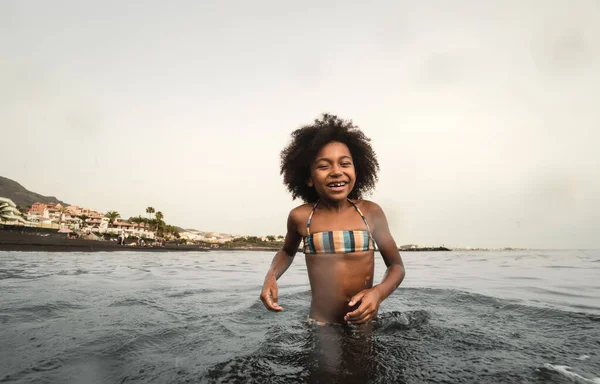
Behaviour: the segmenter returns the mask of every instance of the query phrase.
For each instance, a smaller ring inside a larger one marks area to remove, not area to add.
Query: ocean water
[[[257,299],[273,252],[144,253],[34,253],[0,252],[0,382],[5,383],[320,383],[600,383],[600,251],[572,250],[560,251],[457,252],[403,253],[408,275],[400,288],[382,304],[379,316],[370,330],[353,330],[342,326],[312,327],[305,324],[311,294],[302,253],[279,282],[282,313],[269,313]],[[385,268],[378,253],[375,282],[380,281]]]

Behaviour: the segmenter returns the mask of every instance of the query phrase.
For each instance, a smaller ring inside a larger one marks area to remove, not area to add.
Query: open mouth
[[[348,183],[344,181],[340,182],[335,182],[327,183],[327,187],[335,191],[338,190],[343,190]]]

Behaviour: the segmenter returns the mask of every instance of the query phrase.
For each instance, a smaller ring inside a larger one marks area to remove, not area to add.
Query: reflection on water
[[[334,325],[320,326],[311,326],[310,338],[311,342],[309,348],[310,352],[308,365],[310,382],[334,382],[338,380],[342,382],[354,381],[363,383],[373,379],[374,372],[373,365],[375,359],[372,324],[365,327],[355,328]]]
[[[344,326],[311,326],[305,321],[309,308],[310,293],[304,260],[300,256],[280,281],[280,302],[286,311],[279,313],[267,312],[258,299],[263,277],[272,257],[271,253],[234,252],[150,254],[112,253],[76,254],[0,253],[0,382],[58,382],[62,383],[99,382],[315,383],[526,382],[571,382],[592,383],[600,377],[600,314],[599,251],[544,252],[529,253],[517,252],[404,254],[408,272],[406,283],[382,305],[378,318],[368,327],[357,329]],[[384,269],[379,260],[375,272],[381,276]]]
[[[398,366],[388,373],[380,369],[387,357],[378,351],[375,333],[381,330],[383,334],[390,334],[394,330],[407,329],[409,325],[407,316],[395,313],[390,316],[385,315],[367,326],[353,327],[338,325],[317,325],[304,322],[301,326],[297,324],[290,327],[274,327],[268,331],[266,340],[253,352],[211,367],[203,378],[207,382],[229,383],[236,382],[242,383],[253,382],[287,383],[292,382],[327,383],[351,383],[386,382],[390,379],[398,379]],[[399,317],[405,319],[400,323],[396,322]]]

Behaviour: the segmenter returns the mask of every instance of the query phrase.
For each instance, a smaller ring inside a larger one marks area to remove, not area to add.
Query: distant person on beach
[[[350,121],[343,120],[333,115],[325,114],[312,125],[295,130],[290,143],[281,153],[281,172],[286,186],[294,198],[301,198],[305,203],[290,211],[287,221],[287,232],[283,246],[276,254],[265,278],[260,298],[267,309],[278,312],[284,310],[279,304],[277,281],[290,266],[302,241],[310,284],[312,297],[308,322],[312,324],[349,324],[358,326],[368,323],[375,318],[382,302],[399,287],[405,276],[405,269],[396,244],[390,232],[385,214],[380,206],[373,202],[361,199],[364,194],[374,189],[379,168],[378,160],[370,144],[370,139]],[[382,282],[373,286],[375,254],[376,245],[387,267]]]

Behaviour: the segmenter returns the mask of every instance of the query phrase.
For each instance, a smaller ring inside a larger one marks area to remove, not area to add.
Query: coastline
[[[81,239],[67,239],[65,235],[50,231],[32,231],[28,232],[13,230],[0,230],[0,251],[27,252],[180,252],[184,251],[207,252],[239,251],[276,252],[280,249],[280,244],[272,246],[246,244],[232,247],[207,248],[206,246],[182,244],[172,242],[159,247],[147,246],[121,245],[113,241],[108,241]],[[400,253],[411,252],[452,251],[444,247],[421,247],[408,249],[399,249]]]
[[[31,252],[119,252],[127,251],[130,252],[151,252],[188,251],[205,252],[210,251],[197,245],[167,244],[163,247],[119,245],[117,242],[80,239],[68,239],[64,236],[55,234],[21,233],[23,232],[0,230],[0,251]]]

